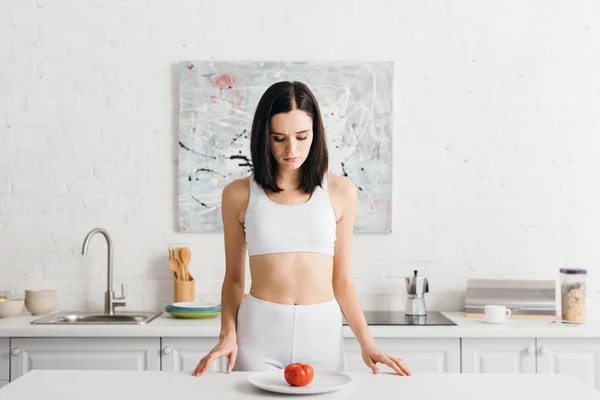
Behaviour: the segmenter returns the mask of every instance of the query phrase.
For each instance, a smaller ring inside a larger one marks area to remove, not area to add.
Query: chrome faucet
[[[97,233],[101,233],[105,238],[107,242],[107,290],[105,294],[105,315],[115,315],[115,311],[114,308],[119,306],[121,307],[126,305],[126,288],[124,284],[121,284],[121,297],[114,297],[113,286],[113,271],[112,248],[112,242],[108,232],[101,228],[95,228],[86,235],[82,248],[82,255],[86,255],[89,243],[92,237]]]

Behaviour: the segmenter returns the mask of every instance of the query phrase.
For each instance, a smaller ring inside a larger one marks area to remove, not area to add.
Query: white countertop
[[[218,373],[208,372],[199,378],[183,372],[133,371],[107,371],[33,370],[1,389],[0,396],[3,400],[22,400],[42,397],[46,400],[61,400],[70,399],[103,400],[136,399],[153,400],[202,398],[207,399],[241,399],[276,398],[363,399],[372,398],[381,399],[458,400],[475,399],[498,400],[515,400],[536,398],[545,399],[575,399],[580,400],[599,399],[600,393],[569,375],[543,374],[425,374],[403,377],[394,374],[348,373],[352,380],[351,384],[334,392],[318,395],[286,395],[262,391],[246,381],[249,372]]]
[[[23,316],[0,319],[0,337],[218,337],[220,326],[220,319],[192,320],[177,319],[165,313],[146,325],[31,325],[31,321],[40,318],[36,316]],[[375,338],[456,338],[479,337],[555,337],[559,338],[572,337],[600,337],[600,322],[590,322],[582,325],[562,324],[549,321],[529,320],[510,320],[507,324],[498,325],[486,324],[477,319],[465,318],[462,312],[443,312],[447,317],[456,322],[458,326],[371,326],[370,330]],[[349,327],[344,326],[343,330],[345,337],[354,337]]]

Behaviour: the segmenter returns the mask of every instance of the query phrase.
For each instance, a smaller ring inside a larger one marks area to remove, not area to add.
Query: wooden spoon
[[[174,249],[174,251],[175,259],[179,265],[180,271],[181,280],[186,281],[186,277],[184,264],[182,260],[181,253],[181,249],[182,248],[178,247]]]
[[[180,249],[180,257],[184,265],[185,275],[189,278],[186,280],[191,280],[191,278],[189,274],[189,264],[191,260],[191,251],[188,247],[184,247]]]
[[[170,268],[175,274],[176,279],[180,279],[178,272],[178,268],[179,266],[177,260],[173,258],[170,258],[169,261],[169,266]]]

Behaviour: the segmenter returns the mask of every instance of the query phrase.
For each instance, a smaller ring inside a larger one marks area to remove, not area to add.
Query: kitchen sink
[[[103,325],[108,324],[112,325],[115,324],[147,324],[163,313],[161,312],[121,312],[114,315],[107,315],[102,313],[78,312],[62,312],[58,313],[54,313],[31,322],[31,324],[71,325],[99,324]]]

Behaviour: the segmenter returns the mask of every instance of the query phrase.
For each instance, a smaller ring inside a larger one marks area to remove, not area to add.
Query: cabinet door
[[[218,342],[218,338],[179,338],[167,337],[162,339],[162,352],[161,356],[162,364],[161,370],[166,371],[182,371],[190,373],[194,370],[201,358],[211,351]],[[214,361],[208,370],[215,371],[225,371],[228,360],[227,356]]]
[[[10,376],[9,372],[10,370],[10,338],[0,338],[0,381],[8,381]]]
[[[0,388],[2,388],[4,386],[8,385],[9,381],[7,380],[3,381],[0,381]]]
[[[159,346],[159,338],[19,338],[11,340],[11,382],[32,369],[88,370],[126,370],[155,371],[160,369]]]
[[[538,348],[538,373],[554,373],[569,374],[600,390],[600,339],[594,338],[540,338],[537,340]]]
[[[379,349],[388,354],[402,359],[408,367],[414,373],[460,373],[460,339],[456,338],[429,338],[425,339],[409,338],[380,338],[375,340]],[[347,368],[348,372],[367,372],[371,370],[362,360],[360,346],[355,338],[346,338],[345,341],[347,358],[348,362]],[[378,364],[380,371],[392,371],[390,368],[382,364]]]
[[[462,373],[536,373],[536,351],[534,338],[464,338],[462,341]]]

